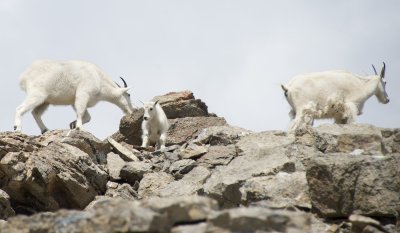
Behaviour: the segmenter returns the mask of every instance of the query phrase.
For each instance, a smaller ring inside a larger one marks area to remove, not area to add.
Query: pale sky
[[[380,70],[383,60],[387,65],[387,89],[391,102],[386,105],[380,104],[373,95],[366,103],[363,115],[358,118],[358,122],[369,123],[377,126],[395,128],[400,126],[400,0],[347,0],[333,1],[299,0],[295,1],[281,0],[178,0],[149,0],[145,1],[123,0],[68,0],[63,1],[45,0],[0,0],[0,56],[1,96],[0,131],[13,130],[15,109],[25,99],[25,93],[20,89],[18,77],[34,60],[41,59],[68,60],[73,59],[85,60],[95,63],[115,80],[120,76],[124,77],[133,88],[131,94],[133,103],[140,105],[139,100],[146,101],[157,95],[173,91],[190,90],[208,105],[209,111],[226,118],[228,123],[255,131],[276,130],[286,130],[289,122],[288,113],[290,109],[279,86],[287,82],[295,75],[310,72],[343,69],[362,75],[373,74],[372,63]],[[103,102],[89,110],[92,116],[91,122],[85,125],[85,129],[102,139],[117,131],[123,113],[119,108],[109,103]],[[69,123],[77,117],[70,106],[50,106],[43,118],[46,125],[51,129],[68,128]],[[25,113],[22,123],[22,132],[32,135],[39,135],[40,131],[31,114]]]

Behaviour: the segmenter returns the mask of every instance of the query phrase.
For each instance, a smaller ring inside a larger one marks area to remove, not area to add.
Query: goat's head
[[[158,100],[154,102],[153,101],[147,102],[145,103],[143,107],[144,107],[144,113],[143,120],[148,121],[152,119],[156,116],[157,112],[157,110],[156,109],[159,101]]]
[[[382,67],[381,72],[379,76],[380,80],[377,87],[375,94],[379,102],[386,104],[389,102],[389,98],[387,93],[386,90],[386,85],[385,76],[386,66],[384,62]],[[374,66],[373,67],[376,77],[378,74]]]
[[[120,77],[124,84],[124,87],[122,87],[116,83],[116,84],[118,87],[117,93],[118,92],[117,98],[118,98],[117,102],[119,107],[123,110],[125,114],[129,114],[133,112],[134,107],[133,106],[130,98],[130,94],[128,92],[130,89],[130,87],[128,87],[126,81],[121,77]]]

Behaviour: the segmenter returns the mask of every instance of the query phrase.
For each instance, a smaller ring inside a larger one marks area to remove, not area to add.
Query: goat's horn
[[[119,88],[120,86],[117,82],[114,82]]]
[[[386,67],[385,62],[383,62],[383,66],[381,72],[380,77],[383,78],[385,77],[385,73]]]
[[[123,81],[125,89],[127,86],[127,84],[125,80],[121,77],[119,78]]]
[[[374,68],[375,75],[378,75],[376,70],[373,64],[372,63],[373,70]]]

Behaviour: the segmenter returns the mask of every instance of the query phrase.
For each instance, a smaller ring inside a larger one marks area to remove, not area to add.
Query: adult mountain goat
[[[107,101],[116,105],[126,114],[132,113],[134,107],[132,105],[126,82],[121,78],[124,83],[124,88],[115,83],[98,67],[91,63],[83,61],[55,61],[41,60],[33,63],[20,77],[20,86],[28,95],[21,105],[17,107],[16,112],[14,130],[21,131],[21,119],[23,114],[31,110],[34,118],[43,134],[48,130],[41,118],[42,115],[49,105],[72,105],[76,113],[77,117],[76,121],[70,122],[70,128],[83,129],[82,125],[90,121],[91,118],[86,108],[96,105],[99,101]]]
[[[389,99],[385,89],[386,83],[385,78],[385,63],[383,63],[383,67],[379,76],[374,67],[375,75],[363,77],[355,75],[349,72],[343,71],[331,71],[305,74],[294,77],[288,84],[281,86],[284,91],[285,96],[292,109],[289,114],[292,121],[288,131],[292,131],[305,125],[312,125],[315,119],[333,118],[336,124],[344,124],[353,123],[358,115],[362,115],[363,106],[367,99],[374,95],[377,97],[378,101],[384,104],[388,103]]]

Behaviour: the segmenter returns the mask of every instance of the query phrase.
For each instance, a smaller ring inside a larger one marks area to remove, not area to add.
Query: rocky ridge
[[[283,232],[291,233],[310,232],[314,233],[331,232],[400,232],[398,223],[400,208],[400,129],[385,129],[365,124],[339,125],[328,124],[317,127],[298,130],[294,136],[282,131],[254,132],[230,125],[222,118],[208,112],[207,106],[189,91],[185,91],[154,97],[161,103],[171,124],[166,151],[141,148],[141,124],[143,110],[139,109],[131,115],[122,118],[119,131],[103,142],[87,132],[72,130],[53,130],[39,136],[30,136],[13,132],[0,132],[0,220],[0,232],[166,232],[183,233],[228,232]]]

